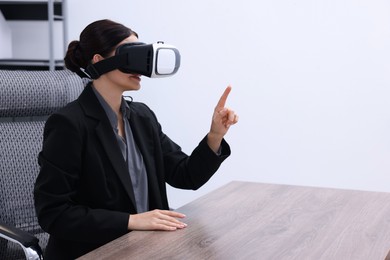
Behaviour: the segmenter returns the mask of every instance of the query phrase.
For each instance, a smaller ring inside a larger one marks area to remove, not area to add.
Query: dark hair
[[[132,35],[138,36],[138,34],[127,27],[119,23],[106,19],[93,22],[86,27],[80,34],[80,40],[75,40],[69,43],[67,52],[64,59],[66,68],[76,73],[81,77],[88,77],[79,68],[85,69],[90,63],[94,54],[99,54],[105,57],[114,50],[118,43],[119,43],[126,38]]]

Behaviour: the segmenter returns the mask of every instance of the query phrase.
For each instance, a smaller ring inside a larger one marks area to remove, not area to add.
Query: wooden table
[[[171,232],[157,231],[134,231],[111,242],[80,258],[84,260],[91,259],[255,259],[290,259],[365,260],[384,260],[390,248],[390,193],[347,190],[242,182],[232,182],[176,210],[187,215],[185,219],[188,228]]]

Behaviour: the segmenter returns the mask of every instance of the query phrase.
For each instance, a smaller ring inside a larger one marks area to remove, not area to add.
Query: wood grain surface
[[[84,260],[91,259],[266,259],[293,259],[302,260],[306,259],[353,260],[384,260],[390,248],[390,193],[360,191],[323,188],[268,184],[234,181],[176,210],[186,214],[185,222],[189,224],[187,228],[171,232],[161,231],[134,231],[111,242],[80,258]]]

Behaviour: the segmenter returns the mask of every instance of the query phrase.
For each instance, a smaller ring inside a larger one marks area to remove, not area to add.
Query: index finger
[[[225,107],[225,104],[229,94],[231,90],[231,86],[229,85],[225,90],[218,102],[216,108],[217,109],[221,109]]]

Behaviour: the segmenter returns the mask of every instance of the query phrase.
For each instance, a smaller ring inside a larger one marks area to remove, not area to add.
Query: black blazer
[[[89,84],[84,90],[79,98],[51,116],[45,124],[43,147],[38,159],[41,169],[35,184],[34,195],[36,210],[39,222],[43,229],[51,235],[45,254],[47,259],[73,259],[127,233],[127,229],[129,214],[136,214],[135,200],[129,173],[108,118]],[[150,209],[169,209],[166,191],[166,182],[174,187],[185,189],[198,189],[216,172],[220,165],[230,154],[230,149],[226,141],[222,142],[222,153],[219,157],[209,148],[205,137],[189,156],[182,152],[180,147],[163,133],[154,113],[144,104],[130,101],[130,123],[136,143],[141,151],[147,171]]]

